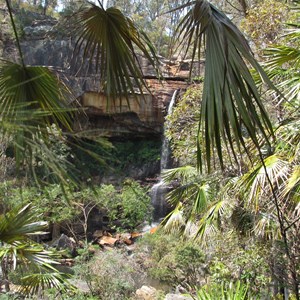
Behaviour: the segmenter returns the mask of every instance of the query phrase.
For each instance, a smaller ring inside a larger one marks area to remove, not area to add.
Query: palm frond
[[[299,75],[300,53],[299,49],[292,46],[286,45],[278,45],[273,47],[265,49],[265,55],[268,60],[264,65],[268,74],[272,77],[279,82],[278,88],[282,90],[285,96],[289,102],[296,99],[298,102],[297,104],[299,108],[300,90],[300,79]],[[299,24],[289,24],[293,28],[288,30],[284,37],[288,39],[290,43],[294,41],[298,42],[300,35]]]
[[[30,264],[34,266],[38,266],[39,269],[44,268],[50,269],[55,272],[57,270],[52,266],[59,264],[55,259],[55,255],[51,252],[45,250],[41,245],[34,243],[28,239],[29,240],[17,241],[19,240],[14,241],[9,244],[4,244],[0,249],[0,259],[3,260],[7,258],[10,258],[13,264],[13,269],[16,269],[17,265],[21,264],[26,265]]]
[[[268,63],[267,61],[265,65],[268,69],[272,69],[276,67],[281,66],[287,63],[293,62],[293,66],[297,69],[300,63],[300,51],[299,49],[283,45],[281,45],[276,47],[271,48],[267,48],[265,51],[265,55],[269,58]]]
[[[194,199],[193,203],[192,214],[199,214],[206,210],[208,204],[209,190],[209,185],[205,183],[206,184],[200,185],[195,185]]]
[[[25,166],[30,170],[39,182],[39,178],[35,174],[35,168],[38,161],[42,161],[49,168],[49,174],[60,179],[64,183],[69,177],[64,164],[50,151],[49,142],[51,135],[49,131],[51,124],[56,124],[57,128],[62,127],[64,130],[71,131],[73,114],[74,112],[69,102],[73,101],[72,95],[68,88],[46,67],[30,66],[24,66],[6,61],[2,61],[0,67],[0,113],[1,133],[10,137],[12,144],[18,170]],[[60,137],[62,137],[62,131],[60,131]],[[71,165],[66,160],[66,164]]]
[[[166,196],[166,200],[173,206],[177,206],[179,202],[183,202],[184,200],[189,199],[190,193],[190,187],[194,184],[190,183],[192,184],[181,185],[178,187],[169,192]]]
[[[57,255],[50,251],[46,251],[43,246],[34,242],[29,238],[33,235],[42,234],[46,233],[43,230],[49,225],[45,222],[41,221],[36,222],[35,220],[38,219],[35,208],[27,204],[24,208],[17,207],[6,213],[0,216],[0,240],[1,244],[0,251],[0,260],[6,262],[8,261],[12,263],[12,268],[16,269],[18,265],[21,268],[30,268],[33,270],[37,270],[38,272],[21,278],[22,283],[21,290],[22,294],[32,294],[37,292],[39,288],[48,288],[53,287],[59,290],[74,289],[66,279],[65,275],[57,271],[54,265],[59,264],[56,259]]]
[[[276,155],[268,156],[264,161],[264,166],[260,163],[249,172],[243,176],[238,180],[237,184],[241,189],[246,196],[248,200],[248,205],[252,207],[256,212],[260,209],[260,205],[265,205],[261,198],[268,197],[271,188],[268,179],[269,176],[273,186],[277,192],[282,190],[287,179],[290,173],[290,164],[282,159]]]
[[[287,197],[287,195],[291,195],[290,196],[293,200],[295,204],[300,203],[300,165],[295,165],[293,168],[291,173],[286,182],[286,184],[280,196],[283,198]]]
[[[198,172],[196,168],[192,166],[186,165],[187,166],[182,166],[175,168],[171,169],[167,169],[163,171],[162,176],[163,179],[166,184],[170,183],[175,180],[179,180],[184,184],[188,182],[190,178],[196,178],[194,177],[198,176]]]
[[[179,202],[178,204],[172,212],[167,215],[161,223],[162,229],[169,233],[176,232],[181,232],[185,224],[185,221],[183,215],[183,207],[182,203]]]
[[[270,212],[268,213],[260,213],[257,218],[255,226],[253,230],[256,235],[256,236],[268,239],[280,239],[281,237],[279,225],[277,221],[277,217]]]
[[[47,228],[47,222],[40,221],[36,222],[37,217],[36,212],[29,204],[22,208],[17,207],[6,213],[0,216],[0,241],[5,243],[10,244],[17,241],[21,242],[27,240],[29,236],[43,234],[45,229]]]
[[[234,155],[236,151],[233,145],[237,144],[238,148],[243,147],[246,151],[245,142],[246,136],[250,137],[258,148],[259,147],[257,137],[260,133],[269,144],[269,134],[272,134],[272,126],[264,107],[254,80],[247,66],[247,62],[260,74],[261,78],[271,86],[273,86],[265,73],[254,58],[246,40],[239,31],[226,16],[205,0],[189,1],[191,8],[179,24],[177,31],[177,37],[182,37],[182,45],[192,49],[192,60],[201,59],[201,51],[205,52],[205,75],[201,109],[201,118],[199,126],[199,135],[204,135],[204,146],[199,145],[199,155],[198,160],[200,168],[202,168],[202,150],[206,149],[206,155],[207,169],[211,170],[211,157],[215,148],[222,167],[223,165],[222,142],[228,145]],[[247,134],[242,131],[244,127]]]
[[[90,7],[84,9],[77,14],[76,27],[75,33],[77,38],[74,54],[82,54],[84,59],[87,59],[89,64],[94,64],[96,71],[100,71],[100,90],[104,90],[106,94],[114,100],[118,97],[121,103],[123,94],[126,98],[128,103],[129,93],[135,94],[136,87],[142,94],[144,89],[148,89],[143,76],[136,49],[142,53],[153,67],[157,70],[157,60],[154,49],[146,35],[139,32],[131,20],[123,15],[117,8],[113,7],[105,9],[90,3]]]
[[[1,117],[11,122],[23,124],[25,119],[29,123],[44,127],[52,123],[56,123],[57,125],[61,125],[71,131],[72,111],[69,106],[67,100],[71,101],[73,99],[71,93],[65,85],[59,80],[55,74],[45,67],[35,66],[24,66],[6,61],[2,61],[0,68],[0,101]],[[29,114],[42,112],[38,120]]]
[[[67,279],[70,277],[67,274],[58,272],[50,272],[52,273],[46,272],[48,273],[41,273],[31,274],[22,278],[20,287],[19,292],[25,295],[32,295],[36,294],[41,290],[45,290],[50,288],[54,288],[60,292],[67,292],[65,291],[71,292],[76,290],[74,286],[71,285]]]
[[[197,223],[198,229],[198,230],[194,238],[199,240],[202,242],[206,242],[209,236],[217,231],[221,223],[222,215],[226,215],[227,211],[231,208],[231,204],[226,200],[218,200],[213,203],[210,206],[206,212]]]

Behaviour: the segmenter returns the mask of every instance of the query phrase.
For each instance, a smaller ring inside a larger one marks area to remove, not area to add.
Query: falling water
[[[158,220],[166,215],[167,208],[167,204],[165,200],[165,195],[167,191],[167,186],[165,186],[160,175],[159,177],[159,182],[152,187],[151,192],[151,200],[154,210],[153,216],[154,220]],[[163,134],[163,139],[161,153],[160,169],[160,173],[165,169],[170,168],[170,159],[171,153],[169,145],[169,141],[167,137]],[[168,108],[167,115],[171,115],[173,107],[175,103],[178,90],[175,90],[173,94],[170,102]],[[165,132],[165,127],[164,130]]]

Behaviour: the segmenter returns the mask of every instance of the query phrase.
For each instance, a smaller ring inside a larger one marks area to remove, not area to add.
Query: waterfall
[[[167,211],[167,204],[165,200],[165,195],[167,191],[167,186],[165,186],[160,175],[159,178],[159,182],[152,186],[150,194],[151,196],[151,202],[154,208],[153,217],[155,221],[165,216]],[[171,153],[168,138],[163,133],[163,138],[161,152],[160,170],[160,174],[165,169],[170,168],[170,161]],[[178,90],[175,90],[170,101],[167,112],[167,116],[171,114],[174,105],[177,97]],[[166,128],[164,126],[164,133]]]

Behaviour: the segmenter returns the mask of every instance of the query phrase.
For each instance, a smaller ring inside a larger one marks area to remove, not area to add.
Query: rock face
[[[155,71],[146,59],[139,57],[139,62],[150,91],[143,97],[139,95],[130,98],[130,107],[122,99],[122,105],[107,107],[107,98],[99,92],[99,75],[95,73],[94,68],[87,68],[87,63],[80,57],[73,55],[75,38],[60,25],[56,19],[46,16],[30,13],[31,23],[24,26],[21,45],[25,63],[31,65],[42,65],[50,67],[62,77],[71,88],[74,94],[85,109],[86,115],[80,119],[81,124],[74,124],[75,129],[93,130],[96,135],[124,139],[135,137],[140,138],[159,138],[163,131],[164,118],[172,95],[176,89],[186,89],[191,61],[176,59],[172,60],[160,59],[161,71],[166,80],[158,81],[155,76]],[[12,38],[6,43],[5,33],[2,29],[10,26],[9,17],[7,11],[0,7],[0,12],[5,16],[0,26],[0,52],[3,57],[17,60],[18,54]],[[202,63],[194,63],[193,69],[197,70],[202,67]]]
[[[26,64],[48,66],[59,73],[59,75],[63,77],[74,93],[83,107],[86,108],[86,116],[83,129],[92,129],[97,131],[97,135],[120,138],[128,138],[134,135],[138,137],[148,138],[152,136],[156,138],[161,135],[164,121],[165,112],[174,90],[186,88],[190,64],[189,61],[172,61],[161,58],[161,64],[162,74],[168,79],[161,82],[156,79],[154,70],[143,57],[139,58],[141,65],[151,93],[147,93],[143,98],[140,94],[129,99],[130,107],[122,98],[122,104],[115,107],[108,107],[105,95],[99,93],[99,76],[92,70],[87,70],[86,65],[80,58],[75,60],[72,56],[75,41],[73,36],[68,36],[62,37],[57,26],[57,21],[52,18],[40,18],[37,16],[31,25],[24,28],[21,46]],[[10,52],[4,50],[4,54]],[[13,57],[16,58],[16,50]]]
[[[131,96],[128,101],[124,98],[119,100],[116,106],[112,105],[108,106],[108,100],[106,96],[100,93],[93,91],[86,91],[80,98],[81,105],[86,108],[86,112],[89,118],[85,129],[94,129],[99,135],[111,137],[116,137],[120,136],[130,138],[133,134],[137,137],[158,137],[162,134],[165,114],[168,105],[174,91],[178,89],[183,89],[187,87],[186,81],[174,81],[171,80],[164,82],[162,86],[156,79],[148,79],[147,83],[153,94],[137,95]]]

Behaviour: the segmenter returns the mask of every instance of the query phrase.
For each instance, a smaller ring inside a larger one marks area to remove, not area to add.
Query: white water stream
[[[151,194],[151,202],[154,208],[154,212],[153,214],[154,222],[165,216],[167,211],[167,204],[165,200],[165,195],[167,191],[167,186],[165,186],[161,176],[159,176],[159,182],[154,185],[151,189],[150,196]],[[161,152],[160,170],[160,174],[161,174],[163,170],[170,168],[170,161],[171,153],[169,145],[169,141],[163,133],[163,138]],[[170,101],[167,112],[167,116],[171,114],[177,97],[178,90],[175,90]],[[163,131],[165,132],[166,127]]]

